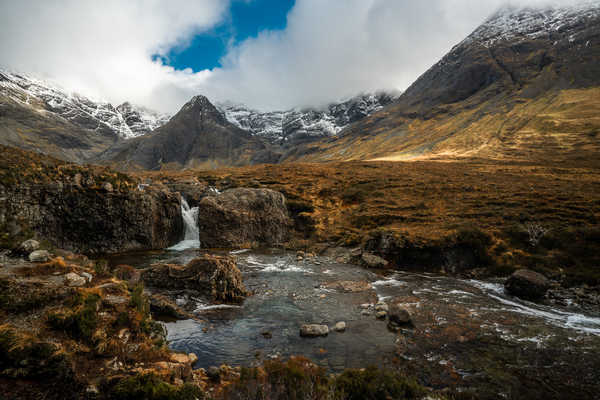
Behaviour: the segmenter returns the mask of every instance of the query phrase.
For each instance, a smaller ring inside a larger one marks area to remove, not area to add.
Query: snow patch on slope
[[[303,139],[335,136],[348,125],[378,111],[398,98],[399,93],[395,92],[378,92],[380,93],[360,95],[338,103],[334,103],[321,109],[315,108],[294,109],[285,111],[277,111],[263,112],[252,109],[240,104],[229,102],[218,103],[217,107],[223,114],[227,120],[236,126],[253,134],[267,139],[272,142],[283,144],[290,141]]]
[[[57,85],[29,76],[0,70],[0,92],[16,102],[33,108],[40,113],[50,112],[84,128],[107,134],[113,134],[121,138],[127,139],[143,135],[165,124],[170,117],[145,108],[125,103],[115,108],[112,104],[102,101],[96,101],[76,93],[68,93]]]

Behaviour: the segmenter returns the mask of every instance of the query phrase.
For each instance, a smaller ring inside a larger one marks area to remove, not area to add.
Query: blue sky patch
[[[162,59],[163,63],[179,70],[190,68],[195,72],[206,69],[212,69],[220,66],[220,59],[225,55],[229,43],[236,44],[248,38],[255,37],[263,30],[281,30],[285,28],[287,22],[286,17],[296,0],[234,0],[230,7],[229,18],[224,22],[210,31],[195,36],[186,48],[174,48],[164,57],[154,55],[153,60]]]

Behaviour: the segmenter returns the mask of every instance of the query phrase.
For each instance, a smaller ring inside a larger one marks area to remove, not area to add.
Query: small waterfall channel
[[[198,211],[198,207],[191,208],[183,196],[181,198],[181,207],[183,220],[185,228],[185,235],[183,240],[175,245],[166,250],[181,251],[189,249],[195,249],[200,248],[199,233],[199,229],[197,223]]]

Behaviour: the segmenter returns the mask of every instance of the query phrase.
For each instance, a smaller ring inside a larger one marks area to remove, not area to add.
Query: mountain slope
[[[288,160],[320,161],[362,159],[382,159],[393,160],[448,157],[481,157],[520,160],[591,160],[596,158],[599,150],[600,120],[600,5],[596,2],[587,2],[573,7],[551,8],[504,8],[490,18],[472,34],[417,80],[395,103],[347,128],[335,139],[313,144],[288,155]]]
[[[116,108],[108,103],[94,101],[80,95],[67,93],[61,89],[47,82],[23,75],[0,71],[0,143],[48,154],[67,160],[81,162],[99,153],[117,141],[145,134],[166,122],[169,117],[152,111],[126,103]]]
[[[123,169],[150,169],[209,168],[277,162],[280,155],[270,149],[269,145],[229,122],[204,96],[195,96],[166,124],[148,135],[120,143],[110,148],[99,157],[102,162],[115,162]]]

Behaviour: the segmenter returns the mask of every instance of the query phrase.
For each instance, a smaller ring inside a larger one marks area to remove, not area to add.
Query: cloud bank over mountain
[[[1,66],[50,78],[66,88],[117,103],[127,100],[166,112],[174,112],[195,94],[201,93],[216,101],[231,100],[262,109],[284,109],[298,106],[323,104],[361,92],[382,89],[404,89],[454,45],[476,28],[485,18],[506,2],[502,0],[429,0],[420,2],[392,0],[298,0],[288,15],[286,29],[278,31],[263,31],[257,36],[231,46],[221,61],[222,67],[204,71],[176,70],[152,58],[155,54],[166,55],[172,47],[184,47],[194,36],[207,32],[228,18],[229,2],[224,0],[176,1],[107,0],[100,2],[89,0],[23,1],[0,3],[0,46],[2,50]],[[516,6],[575,3],[570,1],[511,1]]]

